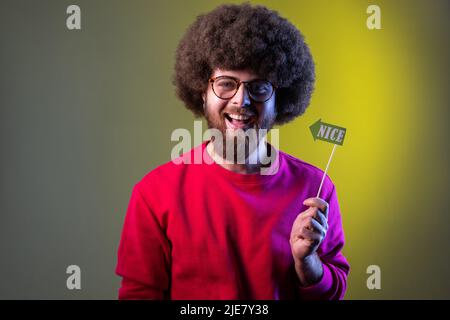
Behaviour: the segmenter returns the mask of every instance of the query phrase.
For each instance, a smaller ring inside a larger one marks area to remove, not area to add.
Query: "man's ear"
[[[206,103],[206,94],[204,93],[202,93],[203,105],[203,110],[205,113]]]

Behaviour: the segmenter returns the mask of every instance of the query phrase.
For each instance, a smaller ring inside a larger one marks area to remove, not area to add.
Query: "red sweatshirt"
[[[340,299],[344,296],[349,265],[341,252],[344,244],[344,237],[336,190],[330,179],[326,177],[320,197],[329,203],[328,231],[318,250],[318,254],[323,264],[323,277],[318,283],[309,287],[300,287],[289,242],[292,225],[298,214],[308,208],[302,204],[305,199],[315,196],[319,187],[323,172],[315,167],[280,151],[277,160],[278,171],[271,175],[234,173],[213,162],[205,149],[208,142],[204,142],[176,160],[194,159],[196,152],[201,151],[207,163],[176,164],[172,161],[162,165],[151,171],[134,186],[127,211],[118,252],[117,274],[122,277],[118,299]]]

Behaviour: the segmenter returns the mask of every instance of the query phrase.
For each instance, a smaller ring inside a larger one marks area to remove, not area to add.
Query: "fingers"
[[[318,243],[322,241],[326,234],[326,232],[322,226],[316,221],[312,219],[311,226],[307,226],[303,227],[298,235],[298,237],[304,239],[309,240],[313,242]]]
[[[307,198],[302,204],[310,206],[308,209],[300,213],[296,218],[293,224],[293,233],[299,235],[302,230],[306,228],[308,230],[312,232],[317,232],[320,234],[325,234],[328,228],[328,203],[322,199],[318,198]]]
[[[301,231],[306,228],[308,230],[319,233],[325,235],[326,232],[328,227],[327,225],[323,225],[317,221],[317,220],[310,216],[308,217],[304,217],[301,222],[298,226],[297,230]]]
[[[321,211],[314,207],[311,207],[302,214],[301,215],[302,219],[299,220],[301,220],[308,219],[306,218],[311,218],[315,220],[326,229],[328,229],[328,224],[327,220],[328,220],[324,213],[321,212]]]
[[[320,212],[317,208],[311,206],[310,208],[298,215],[293,225],[293,232],[299,236],[310,238],[309,237],[313,236],[308,232],[316,233],[320,236],[325,237],[328,226],[327,219],[324,214]],[[308,230],[309,232],[304,231],[304,230]]]
[[[325,227],[320,224],[319,222],[314,219],[311,219],[308,223],[307,225],[308,229],[318,233],[323,237],[325,236],[326,232],[326,231]]]
[[[316,197],[314,198],[309,198],[305,200],[304,200],[303,204],[307,206],[313,207],[317,207],[325,216],[328,216],[329,204],[324,200],[320,198]]]

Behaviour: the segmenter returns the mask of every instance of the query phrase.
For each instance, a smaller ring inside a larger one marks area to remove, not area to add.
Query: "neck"
[[[220,154],[216,152],[213,142],[208,143],[206,148],[208,153],[213,160],[219,165],[226,169],[237,173],[244,174],[251,174],[259,172],[263,167],[267,167],[271,165],[270,158],[267,154],[267,149],[268,145],[265,140],[261,140],[256,149],[251,153],[248,156],[245,160],[245,163],[236,163],[227,159],[224,159]],[[273,149],[271,149],[271,154],[273,154]]]

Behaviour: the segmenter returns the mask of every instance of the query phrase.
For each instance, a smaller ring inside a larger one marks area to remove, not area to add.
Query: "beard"
[[[268,132],[274,125],[276,116],[271,113],[266,113],[262,115],[258,114],[257,109],[252,105],[246,108],[245,114],[251,114],[252,118],[248,125],[241,129],[231,129],[227,128],[225,112],[242,114],[242,107],[230,108],[221,112],[211,112],[206,98],[204,112],[207,123],[209,129],[216,129],[222,134],[217,138],[214,134],[211,139],[214,148],[214,152],[227,161],[234,163],[238,163],[242,164],[247,163],[250,156],[258,149],[260,144],[265,142],[265,138]],[[271,154],[271,148],[267,148],[267,152]],[[272,155],[268,154],[269,158]]]

